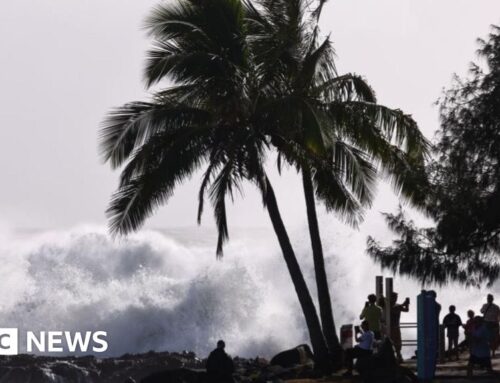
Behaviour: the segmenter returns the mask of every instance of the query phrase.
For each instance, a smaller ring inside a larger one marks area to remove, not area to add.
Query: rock
[[[0,383],[136,383],[140,382],[149,383],[159,382],[178,383],[206,383],[206,375],[204,361],[197,358],[195,353],[185,351],[180,353],[158,352],[150,352],[142,354],[126,354],[116,358],[107,358],[99,359],[92,356],[72,357],[57,357],[26,355],[0,357]],[[235,357],[233,361],[235,366],[235,381],[239,383],[265,383],[269,381],[274,383],[282,380],[312,377],[313,373],[310,366],[300,364],[285,368],[278,365],[271,365],[263,358],[247,359]]]
[[[295,347],[295,348],[283,351],[279,353],[272,358],[270,362],[271,365],[278,365],[286,368],[291,367],[297,365],[303,365],[314,364],[314,357],[312,352],[310,348],[307,344],[303,344]]]

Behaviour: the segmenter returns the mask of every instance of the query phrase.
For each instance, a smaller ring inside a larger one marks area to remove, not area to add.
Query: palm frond
[[[304,57],[300,74],[298,77],[298,88],[311,87],[316,76],[319,76],[324,79],[333,77],[336,73],[335,63],[333,59],[334,55],[334,51],[330,39],[326,38],[321,45]]]
[[[415,155],[419,154],[427,156],[430,148],[430,144],[418,128],[417,124],[411,116],[404,114],[401,110],[388,108],[382,105],[360,101],[349,102],[354,108],[359,110],[372,121],[376,127],[380,129],[386,139],[401,148],[407,153],[411,153]]]
[[[227,161],[215,179],[210,188],[210,196],[214,209],[214,216],[216,221],[218,232],[218,237],[216,254],[219,259],[223,256],[223,245],[229,239],[228,231],[226,209],[225,199],[228,194],[232,199],[233,188],[237,182],[234,177],[234,165],[232,161]]]
[[[303,135],[303,142],[306,148],[317,155],[325,153],[331,142],[331,136],[328,136],[329,131],[324,128],[323,124],[322,111],[318,109],[310,102],[304,101],[302,111],[302,119],[300,129]]]
[[[333,159],[334,167],[341,176],[343,181],[356,197],[362,206],[370,206],[374,196],[374,191],[376,182],[377,170],[375,164],[372,163],[370,156],[365,153],[354,146],[342,141],[338,140],[333,147]]]
[[[415,123],[410,117],[397,110],[393,110],[379,105],[363,102],[337,102],[329,104],[328,112],[333,124],[337,130],[340,138],[344,141],[353,143],[359,149],[366,153],[373,163],[390,182],[397,193],[418,206],[423,207],[428,175],[423,171],[429,148],[428,141],[423,137]]]
[[[166,76],[178,82],[197,82],[201,84],[206,81],[212,80],[216,82],[232,78],[236,71],[236,67],[245,67],[247,63],[247,51],[244,30],[244,16],[242,4],[239,0],[214,0],[207,2],[188,0],[174,4],[161,5],[155,8],[146,22],[146,27],[155,39],[155,47],[150,50],[145,72],[145,78],[148,86],[155,84]]]
[[[200,156],[204,156],[211,141],[211,133],[210,126],[204,125],[193,125],[191,126],[186,126],[181,129],[159,132],[149,138],[144,144],[139,147],[129,156],[129,160],[122,170],[120,177],[120,186],[125,185],[131,180],[139,176],[162,161],[168,159],[173,167],[178,153],[182,154],[184,150],[193,150],[195,147]]]
[[[198,26],[201,17],[199,9],[193,1],[188,0],[186,1],[178,1],[167,4],[163,4],[155,6],[150,14],[145,21],[144,26],[150,35],[157,38],[166,39],[173,39],[181,37],[194,31],[196,32],[203,33]]]
[[[325,206],[328,211],[334,211],[349,224],[356,227],[363,218],[363,210],[361,205],[354,195],[345,185],[339,174],[330,167],[318,167],[314,167],[313,177],[313,181],[315,188],[317,197]]]
[[[422,158],[415,158],[394,146],[388,146],[384,155],[385,160],[378,161],[382,174],[391,184],[397,194],[413,204],[413,206],[423,209],[426,209],[426,200],[430,195],[428,175],[425,167],[425,163]]]
[[[200,51],[192,51],[180,48],[167,41],[160,41],[155,43],[154,47],[148,52],[148,56],[145,68],[144,77],[148,88],[157,83],[166,77],[174,81],[182,83],[187,82],[201,82],[213,80],[216,77],[220,77],[224,72],[228,72],[230,68],[227,66],[227,62],[217,54]]]
[[[325,81],[316,85],[312,91],[313,95],[322,96],[327,100],[340,102],[351,101],[362,101],[372,103],[376,103],[376,96],[374,91],[366,81],[360,76],[353,74],[345,74]]]
[[[198,207],[197,220],[198,224],[201,224],[201,220],[204,208],[204,203],[205,193],[207,188],[211,182],[212,177],[214,173],[220,165],[220,160],[216,160],[216,155],[212,154],[209,158],[208,166],[204,173],[198,194]]]
[[[125,234],[138,229],[157,207],[166,202],[173,193],[175,186],[189,177],[203,162],[203,155],[198,145],[192,145],[179,150],[165,150],[154,153],[155,161],[149,163],[141,172],[137,171],[132,178],[124,179],[117,191],[113,194],[110,205],[106,212],[110,222],[110,229],[112,234]]]
[[[321,14],[325,4],[326,4],[328,0],[318,0],[318,4],[314,11],[312,13],[312,17],[316,19],[317,23],[319,21]]]
[[[152,129],[151,118],[154,113],[158,108],[156,104],[141,102],[133,102],[125,105],[110,112],[102,124],[102,128],[99,136],[100,146],[99,151],[105,162],[110,161],[112,168],[119,167],[137,145],[141,143],[143,139],[146,135],[151,134]]]
[[[209,114],[203,110],[179,105],[150,103],[142,102],[133,102],[125,105],[110,112],[102,125],[99,139],[100,143],[100,152],[104,160],[110,162],[112,168],[118,168],[131,155],[136,148],[140,146],[150,137],[159,132],[180,129],[193,123],[206,122],[209,118]]]

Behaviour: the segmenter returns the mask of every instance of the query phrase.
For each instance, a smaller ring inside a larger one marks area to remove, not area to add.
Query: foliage
[[[173,194],[175,187],[205,165],[205,170],[199,193],[199,221],[203,212],[204,198],[207,193],[212,203],[219,234],[216,253],[221,256],[223,245],[228,236],[225,198],[240,189],[242,180],[249,180],[263,187],[266,176],[263,169],[264,153],[267,146],[266,136],[250,121],[254,115],[258,89],[254,85],[250,70],[251,62],[245,33],[244,8],[239,0],[213,0],[209,2],[188,0],[157,6],[145,24],[154,41],[154,46],[150,52],[144,76],[149,87],[168,78],[174,85],[155,92],[151,103],[135,102],[116,109],[108,115],[101,132],[101,149],[104,159],[115,168],[123,166],[119,187],[113,197],[108,211],[112,232],[125,234],[139,228],[147,217]]]
[[[435,226],[427,228],[418,228],[401,213],[394,215],[386,215],[389,226],[400,237],[389,247],[382,247],[371,237],[368,241],[368,252],[384,266],[402,274],[416,277],[424,283],[433,282],[440,284],[455,280],[465,284],[476,285],[493,282],[499,277],[500,231],[500,145],[500,28],[494,25],[487,41],[480,39],[478,53],[484,64],[471,64],[470,77],[466,79],[455,78],[453,86],[445,92],[440,104],[440,126],[432,160],[427,165],[427,171],[430,177],[430,187],[421,191],[426,194],[425,212],[435,221]]]
[[[418,185],[426,182],[423,166],[429,145],[410,116],[378,104],[373,90],[362,77],[354,74],[338,74],[334,63],[335,56],[330,37],[320,38],[318,21],[324,2],[319,2],[317,8],[309,9],[306,2],[301,0],[270,0],[259,2],[259,9],[253,8],[250,14],[253,49],[260,63],[261,77],[265,79],[272,98],[265,111],[263,121],[279,154],[278,168],[285,162],[299,169],[306,169],[311,174],[317,198],[329,209],[336,212],[348,222],[354,225],[361,221],[364,208],[370,206],[374,196],[374,186],[378,175],[388,177],[400,195],[417,204],[422,203],[424,196],[418,193]]]
[[[334,53],[329,37],[320,42],[317,21],[323,2],[310,11],[304,0],[261,0],[256,2],[233,0],[214,0],[210,2],[184,0],[156,7],[145,24],[155,44],[148,54],[145,77],[148,88],[168,78],[173,85],[154,92],[151,102],[133,102],[110,112],[101,132],[101,150],[104,158],[114,169],[123,166],[119,187],[108,210],[112,232],[124,234],[137,229],[156,208],[167,201],[176,186],[205,165],[205,171],[199,194],[199,221],[204,207],[204,197],[207,192],[213,205],[219,233],[217,254],[221,256],[223,243],[228,237],[225,197],[240,189],[244,179],[263,187],[265,154],[271,144],[279,150],[279,167],[283,159],[299,168],[306,166],[311,169],[317,195],[329,209],[338,211],[352,223],[359,222],[362,206],[369,205],[373,196],[372,189],[378,167],[393,179],[395,185],[407,197],[414,198],[413,171],[425,156],[425,142],[410,115],[375,104],[375,94],[361,77],[349,74],[338,76],[334,64]]]

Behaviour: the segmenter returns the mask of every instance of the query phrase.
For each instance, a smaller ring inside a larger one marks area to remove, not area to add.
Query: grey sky
[[[105,207],[116,184],[117,175],[101,164],[97,154],[97,135],[99,123],[110,108],[134,100],[143,100],[148,98],[141,81],[143,63],[148,42],[141,27],[144,17],[158,0],[19,0],[1,3],[0,8],[0,161],[2,169],[0,193],[0,224],[12,227],[66,227],[86,223],[103,224]],[[465,73],[469,62],[475,58],[475,39],[487,35],[491,23],[500,23],[500,2],[496,0],[331,0],[324,12],[322,32],[330,32],[338,55],[339,72],[355,72],[364,76],[376,90],[380,102],[393,107],[398,107],[413,115],[426,135],[430,138],[437,125],[437,109],[431,104],[438,98],[443,87],[449,85],[452,72]],[[149,227],[174,226],[189,226],[195,224],[198,175],[179,189],[177,195],[148,222]],[[299,180],[291,173],[279,179],[274,175],[280,203],[288,225],[300,225],[305,219]],[[230,212],[230,226],[267,226],[267,218],[262,210],[259,196],[248,186],[245,200],[238,199]],[[396,201],[383,187],[374,210],[392,207]],[[205,225],[211,225],[211,213],[207,210]]]

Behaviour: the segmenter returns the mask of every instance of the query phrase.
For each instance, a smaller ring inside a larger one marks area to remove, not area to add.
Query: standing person
[[[381,334],[384,335],[388,335],[388,331],[386,327],[385,318],[385,310],[386,300],[384,296],[382,294],[378,299],[377,304],[382,310],[381,330]]]
[[[363,310],[360,316],[361,321],[364,319],[368,322],[369,330],[373,332],[376,340],[381,340],[381,323],[383,315],[383,311],[381,307],[377,305],[377,300],[376,295],[370,294]]]
[[[361,324],[362,332],[358,326],[355,327],[355,337],[358,344],[353,348],[347,349],[345,352],[345,361],[347,370],[344,374],[344,376],[352,376],[354,360],[371,356],[373,352],[374,333],[369,329],[368,321],[364,320]]]
[[[476,316],[474,319],[474,328],[471,334],[471,345],[469,361],[467,371],[468,377],[472,376],[474,366],[478,365],[483,368],[486,368],[490,372],[492,372],[491,358],[490,353],[490,346],[489,342],[490,338],[490,333],[486,324],[486,323],[481,316]]]
[[[229,355],[225,351],[225,343],[222,339],[217,342],[217,348],[211,352],[207,360],[206,368],[207,372],[208,380],[211,383],[234,383],[232,375],[234,371],[234,365],[232,360]]]
[[[474,330],[474,322],[475,312],[472,310],[468,310],[467,313],[468,321],[463,325],[464,329],[464,333],[468,347],[471,348],[471,339],[472,333]]]
[[[460,316],[455,313],[456,308],[453,304],[449,308],[449,313],[444,317],[443,321],[443,325],[447,331],[446,335],[448,339],[448,355],[451,360],[452,353],[456,353],[456,360],[459,360],[458,342],[459,334],[459,328],[463,325]]]
[[[401,352],[402,346],[400,323],[401,312],[408,312],[410,301],[407,297],[402,304],[397,304],[398,294],[399,293],[393,292],[391,296],[391,310],[390,337],[393,343],[395,348],[398,361],[400,364],[403,360]]]
[[[492,294],[487,294],[487,303],[484,304],[480,310],[484,317],[484,320],[490,334],[490,345],[493,358],[494,357],[498,346],[499,332],[499,328],[500,310],[499,306],[494,303],[493,304],[494,298]]]

